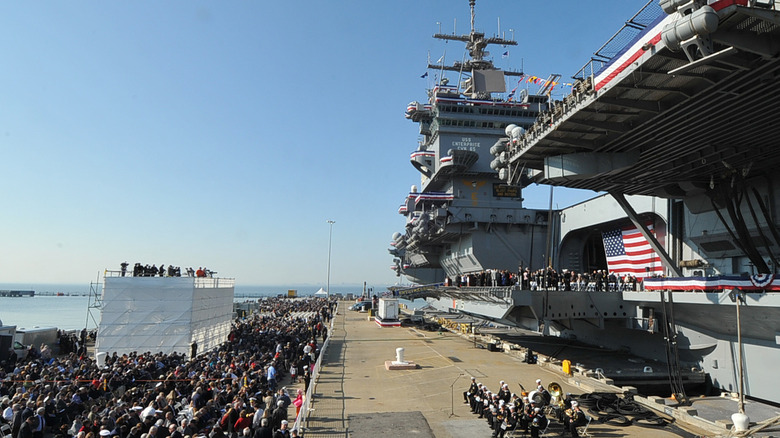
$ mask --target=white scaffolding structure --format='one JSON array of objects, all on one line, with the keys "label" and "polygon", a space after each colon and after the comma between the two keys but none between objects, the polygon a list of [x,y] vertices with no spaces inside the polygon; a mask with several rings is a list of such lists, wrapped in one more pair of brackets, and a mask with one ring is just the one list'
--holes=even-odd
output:
[{"label": "white scaffolding structure", "polygon": [[95,353],[122,354],[134,352],[143,353],[148,351],[153,353],[162,352],[168,354],[175,352],[189,355],[192,342],[196,342],[199,352],[211,350],[226,340],[230,330],[233,311],[234,279],[183,277],[114,277],[105,275],[101,303],[102,307],[95,348]]}]

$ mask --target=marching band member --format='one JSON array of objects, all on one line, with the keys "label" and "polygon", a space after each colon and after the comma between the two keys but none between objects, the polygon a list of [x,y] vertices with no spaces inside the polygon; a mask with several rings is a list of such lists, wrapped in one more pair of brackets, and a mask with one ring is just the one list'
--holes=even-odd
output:
[{"label": "marching band member", "polygon": [[567,430],[571,433],[572,437],[578,437],[577,428],[586,424],[587,424],[587,418],[580,408],[577,401],[571,401],[571,408],[566,410],[563,423],[564,423],[564,436]]},{"label": "marching band member", "polygon": [[536,407],[533,410],[533,415],[530,421],[530,430],[531,438],[539,438],[539,434],[544,431],[547,427],[549,421],[544,414],[540,408]]}]

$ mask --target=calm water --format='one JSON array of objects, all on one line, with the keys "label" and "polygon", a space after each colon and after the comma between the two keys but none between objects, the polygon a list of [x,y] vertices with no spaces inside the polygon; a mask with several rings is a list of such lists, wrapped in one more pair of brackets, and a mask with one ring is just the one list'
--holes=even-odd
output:
[{"label": "calm water", "polygon": [[[74,330],[83,328],[86,324],[90,328],[96,327],[100,317],[99,309],[89,309],[90,301],[89,296],[90,286],[58,285],[36,285],[0,284],[0,290],[32,290],[36,291],[36,296],[31,298],[27,297],[16,298],[0,297],[0,320],[3,324],[15,325],[19,328],[48,327],[52,326],[67,330]],[[239,302],[258,297],[286,294],[288,289],[297,289],[299,297],[313,295],[320,287],[308,285],[309,286],[235,286],[235,301]],[[335,286],[331,285],[332,293],[353,294],[360,294],[363,286]],[[45,296],[40,294],[54,294],[61,291],[67,296]],[[375,292],[379,294],[387,289],[383,288],[375,288]]]}]

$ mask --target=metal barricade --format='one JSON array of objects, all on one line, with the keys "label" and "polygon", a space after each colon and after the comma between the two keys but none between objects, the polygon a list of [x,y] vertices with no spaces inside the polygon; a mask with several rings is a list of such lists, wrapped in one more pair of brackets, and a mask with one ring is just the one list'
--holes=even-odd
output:
[{"label": "metal barricade", "polygon": [[[305,394],[304,399],[298,414],[294,423],[294,428],[301,432],[301,425],[308,420],[311,402],[318,380],[323,358],[325,355],[331,339],[332,339],[333,325],[336,317],[331,317],[328,336],[326,340],[323,344],[315,364],[312,374],[309,387]],[[336,308],[334,311],[333,316],[337,314],[340,304],[337,304]]]}]

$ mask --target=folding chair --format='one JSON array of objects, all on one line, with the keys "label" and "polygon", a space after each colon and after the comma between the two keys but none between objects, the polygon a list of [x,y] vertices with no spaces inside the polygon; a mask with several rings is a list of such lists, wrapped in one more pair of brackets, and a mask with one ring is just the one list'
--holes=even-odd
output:
[{"label": "folding chair", "polygon": [[[520,421],[517,421],[514,427],[510,429],[507,429],[507,433],[505,434],[505,438],[511,438],[515,437],[518,432],[518,430],[520,427]],[[519,429],[519,433],[523,434],[523,431]]]},{"label": "folding chair", "polygon": [[548,420],[552,418],[559,419],[560,419],[559,411],[560,409],[557,405],[551,404],[547,404],[549,405],[544,406],[543,411]]},{"label": "folding chair", "polygon": [[540,432],[539,436],[540,438],[543,437],[547,436],[547,432],[552,422],[549,418],[546,426],[545,429]]},{"label": "folding chair", "polygon": [[506,438],[511,438],[515,436],[516,431],[519,426],[519,422],[516,422],[514,428],[507,428],[506,432],[504,436]]},{"label": "folding chair", "polygon": [[592,435],[587,431],[590,423],[591,423],[592,419],[592,417],[586,414],[587,422],[585,426],[581,426],[576,428],[579,437],[591,437]]},{"label": "folding chair", "polygon": [[12,433],[12,429],[11,425],[5,423],[0,426],[0,438],[11,438]]}]

